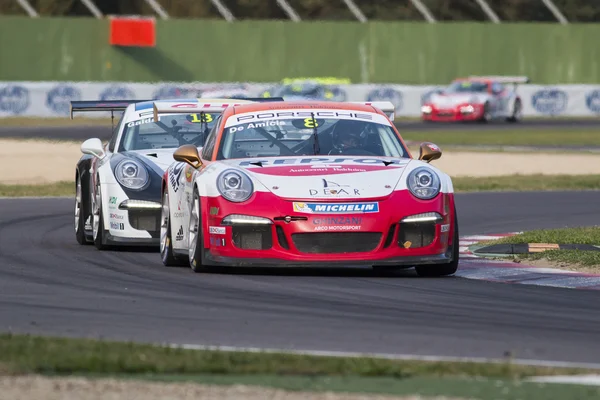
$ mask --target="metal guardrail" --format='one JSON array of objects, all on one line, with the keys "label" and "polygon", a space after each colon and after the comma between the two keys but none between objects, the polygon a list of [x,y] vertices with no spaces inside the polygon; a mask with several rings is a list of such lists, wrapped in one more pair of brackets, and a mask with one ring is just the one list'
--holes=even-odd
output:
[{"label": "metal guardrail", "polygon": [[[540,0],[561,25],[570,23],[552,0]],[[295,22],[300,22],[302,19],[296,11],[287,0],[276,0],[277,5],[282,9],[289,19]],[[432,13],[421,0],[410,0],[411,4],[415,7],[428,23],[436,23],[437,21]],[[226,21],[231,22],[236,20],[235,16],[225,5],[221,0],[210,0],[211,2]],[[494,23],[502,23],[497,15],[489,5],[486,0],[474,0],[490,20]],[[353,0],[342,0],[356,19],[362,23],[367,22],[367,18]],[[144,0],[161,19],[168,19],[169,15],[156,0]],[[97,18],[103,18],[103,15],[93,0],[80,0],[90,12],[93,15]],[[28,0],[15,0],[28,15],[33,18],[39,16],[35,9],[31,5]]]}]

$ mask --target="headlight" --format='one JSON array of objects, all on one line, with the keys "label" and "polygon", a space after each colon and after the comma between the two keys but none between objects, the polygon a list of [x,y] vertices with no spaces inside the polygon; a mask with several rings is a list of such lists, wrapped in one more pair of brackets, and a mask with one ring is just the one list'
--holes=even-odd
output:
[{"label": "headlight", "polygon": [[120,184],[130,189],[137,190],[143,189],[149,181],[149,176],[145,167],[140,163],[132,159],[127,159],[118,163],[114,171],[115,177]]},{"label": "headlight", "polygon": [[431,113],[432,111],[432,107],[427,105],[423,106],[421,108],[422,113]]},{"label": "headlight", "polygon": [[251,179],[245,174],[239,171],[231,170],[226,170],[219,175],[217,179],[217,187],[222,196],[226,199],[233,202],[242,202],[249,199],[253,192],[253,185]]},{"label": "headlight", "polygon": [[407,180],[407,185],[411,193],[417,198],[426,200],[434,198],[440,192],[440,180],[437,174],[428,168],[422,167],[415,169],[409,173]]}]

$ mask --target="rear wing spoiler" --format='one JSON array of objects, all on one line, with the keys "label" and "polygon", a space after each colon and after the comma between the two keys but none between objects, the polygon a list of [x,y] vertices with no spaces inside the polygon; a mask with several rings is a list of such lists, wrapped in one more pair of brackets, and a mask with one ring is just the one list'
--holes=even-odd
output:
[{"label": "rear wing spoiler", "polygon": [[386,114],[391,121],[394,121],[395,117],[395,107],[392,102],[386,101],[375,101],[371,102],[349,102],[355,104],[360,104],[369,105],[380,110]]},{"label": "rear wing spoiler", "polygon": [[469,79],[476,79],[489,80],[496,81],[500,83],[513,84],[525,84],[530,83],[530,78],[526,76],[470,76]]},{"label": "rear wing spoiler", "polygon": [[[188,114],[204,112],[216,112],[221,113],[228,107],[257,102],[258,100],[245,98],[243,99],[234,99],[200,99],[196,102],[185,102],[167,101],[155,102],[153,103],[154,115],[154,121],[158,123],[160,114],[172,114],[181,113]],[[267,101],[283,101],[283,98],[262,99],[258,99],[262,102]]]},{"label": "rear wing spoiler", "polygon": [[107,111],[124,111],[130,104],[148,101],[152,100],[117,100],[115,101],[70,101],[70,119],[73,119],[75,112],[84,112]]}]

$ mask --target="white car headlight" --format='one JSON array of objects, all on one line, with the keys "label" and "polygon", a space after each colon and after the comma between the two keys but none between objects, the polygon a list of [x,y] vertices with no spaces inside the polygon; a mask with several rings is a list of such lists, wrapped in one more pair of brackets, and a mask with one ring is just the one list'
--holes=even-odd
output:
[{"label": "white car headlight", "polygon": [[426,200],[434,198],[439,193],[441,185],[440,180],[437,174],[429,168],[419,167],[410,172],[407,178],[407,185],[411,193],[416,197],[420,199]]},{"label": "white car headlight", "polygon": [[137,190],[144,189],[149,180],[149,175],[145,167],[139,162],[133,159],[125,159],[118,163],[114,171],[115,178],[120,184],[130,189]]},{"label": "white car headlight", "polygon": [[217,177],[217,189],[225,199],[234,202],[242,202],[248,200],[251,196],[254,189],[251,179],[245,174],[239,171],[233,170],[225,170]]},{"label": "white car headlight", "polygon": [[422,114],[423,113],[427,113],[427,114],[432,112],[432,107],[427,105],[425,105],[421,107]]}]

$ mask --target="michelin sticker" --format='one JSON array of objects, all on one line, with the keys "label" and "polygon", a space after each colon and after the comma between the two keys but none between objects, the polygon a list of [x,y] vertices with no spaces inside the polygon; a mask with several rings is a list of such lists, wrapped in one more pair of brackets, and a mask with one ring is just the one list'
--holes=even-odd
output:
[{"label": "michelin sticker", "polygon": [[28,109],[30,104],[30,97],[29,90],[22,86],[14,85],[10,85],[0,89],[0,111],[17,115],[22,113]]},{"label": "michelin sticker", "polygon": [[568,103],[568,96],[566,92],[556,89],[547,89],[535,92],[532,97],[532,105],[539,113],[551,115],[559,114],[565,111]]},{"label": "michelin sticker", "polygon": [[296,212],[314,214],[332,214],[341,213],[345,214],[362,213],[378,213],[379,211],[378,202],[352,203],[313,203],[293,202],[293,210]]},{"label": "michelin sticker", "polygon": [[56,114],[69,115],[70,111],[70,105],[71,101],[81,101],[81,91],[76,87],[68,85],[57,85],[47,93],[46,106]]},{"label": "michelin sticker", "polygon": [[595,113],[600,113],[600,90],[596,90],[589,92],[586,96],[586,105],[589,110]]},{"label": "michelin sticker", "polygon": [[100,100],[104,101],[125,100],[134,99],[135,97],[134,92],[125,86],[114,85],[107,88],[100,93]]}]

